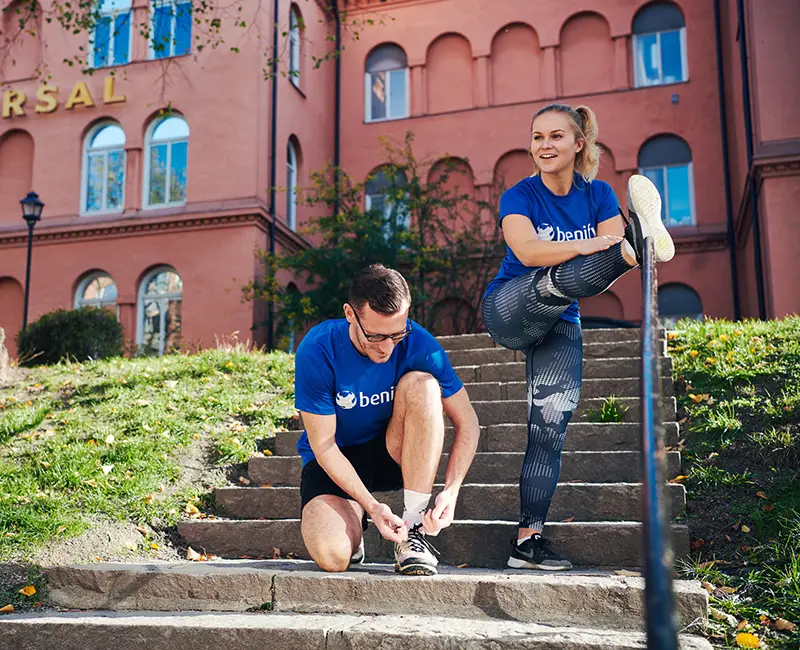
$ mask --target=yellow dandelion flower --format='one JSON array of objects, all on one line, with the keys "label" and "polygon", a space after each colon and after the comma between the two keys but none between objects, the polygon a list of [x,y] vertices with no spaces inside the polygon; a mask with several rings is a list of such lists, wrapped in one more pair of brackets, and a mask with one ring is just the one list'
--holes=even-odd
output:
[{"label": "yellow dandelion flower", "polygon": [[698,356],[699,356],[699,352],[695,350],[690,350],[688,354],[692,357],[695,358]]}]

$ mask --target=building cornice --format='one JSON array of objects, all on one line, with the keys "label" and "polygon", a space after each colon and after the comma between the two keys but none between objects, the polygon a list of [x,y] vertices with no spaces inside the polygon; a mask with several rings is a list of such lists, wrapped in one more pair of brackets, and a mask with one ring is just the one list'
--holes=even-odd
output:
[{"label": "building cornice", "polygon": [[[150,235],[161,232],[193,231],[253,226],[268,236],[271,224],[269,215],[257,210],[237,211],[215,214],[197,214],[189,213],[167,216],[96,221],[74,224],[41,224],[34,232],[34,244],[43,244],[82,240],[100,240]],[[310,242],[297,233],[289,229],[284,222],[278,221],[276,225],[276,244],[294,252],[310,247]],[[20,247],[27,245],[28,235],[26,225],[0,232],[0,248]]]},{"label": "building cornice", "polygon": [[676,254],[683,254],[727,250],[728,246],[727,235],[727,231],[724,227],[710,227],[699,229],[674,229],[670,231],[675,244]]}]

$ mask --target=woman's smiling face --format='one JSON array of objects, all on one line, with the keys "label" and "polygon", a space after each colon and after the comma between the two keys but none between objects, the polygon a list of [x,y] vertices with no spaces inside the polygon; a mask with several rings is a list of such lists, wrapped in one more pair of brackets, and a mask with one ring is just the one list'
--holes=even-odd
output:
[{"label": "woman's smiling face", "polygon": [[584,144],[583,140],[576,140],[576,135],[571,119],[567,114],[556,111],[549,111],[536,117],[532,126],[531,153],[536,164],[542,173],[557,174],[568,168],[573,169],[576,155],[582,149]]}]

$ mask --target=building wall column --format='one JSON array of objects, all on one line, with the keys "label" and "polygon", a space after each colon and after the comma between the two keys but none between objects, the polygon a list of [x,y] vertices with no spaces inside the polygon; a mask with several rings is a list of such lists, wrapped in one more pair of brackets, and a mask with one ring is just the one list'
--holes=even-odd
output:
[{"label": "building wall column", "polygon": [[542,49],[543,56],[542,63],[542,90],[544,98],[554,98],[558,96],[558,82],[556,58],[556,46],[549,46]]},{"label": "building wall column", "polygon": [[614,38],[615,58],[613,86],[615,90],[626,90],[630,88],[629,62],[630,58],[628,50],[628,36],[620,36]]},{"label": "building wall column", "polygon": [[411,93],[410,104],[411,117],[418,117],[425,114],[426,110],[425,83],[424,65],[415,65],[410,67],[410,91]]},{"label": "building wall column", "polygon": [[143,151],[141,147],[133,146],[131,147],[126,147],[125,194],[125,213],[136,212],[142,209],[143,173]]},{"label": "building wall column", "polygon": [[[148,59],[149,44],[148,38],[140,34],[143,27],[149,25],[149,19],[150,5],[148,0],[134,0],[132,11],[132,22],[131,29],[133,33],[132,43],[130,57],[130,61],[140,61]],[[143,30],[149,34],[151,29]]]},{"label": "building wall column", "polygon": [[490,102],[490,94],[489,85],[490,83],[489,56],[479,56],[475,58],[475,78],[476,80],[474,98],[474,102],[477,107],[482,108],[488,107]]}]

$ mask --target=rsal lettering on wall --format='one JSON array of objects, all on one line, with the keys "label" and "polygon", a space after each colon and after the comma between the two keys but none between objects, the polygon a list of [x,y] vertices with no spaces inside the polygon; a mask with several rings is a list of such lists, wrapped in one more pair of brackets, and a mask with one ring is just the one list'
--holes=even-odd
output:
[{"label": "rsal lettering on wall", "polygon": [[336,397],[336,402],[339,407],[346,410],[352,409],[357,405],[362,408],[372,405],[373,406],[385,403],[393,402],[394,394],[394,385],[390,390],[369,395],[359,392],[357,396],[354,392],[347,390],[337,392]]},{"label": "rsal lettering on wall", "polygon": [[[25,105],[28,99],[24,91],[10,89],[3,92],[2,105],[2,119],[8,119],[14,117],[21,117],[26,115]],[[58,108],[58,100],[59,86],[45,83],[38,88],[36,92],[37,103],[34,108],[35,112],[39,114],[53,113]],[[95,107],[95,101],[89,88],[85,81],[77,81],[73,87],[64,105],[65,110],[71,110],[77,106]],[[103,96],[103,104],[110,104],[126,102],[126,95],[117,95],[115,89],[115,76],[109,75],[104,79]]]}]

